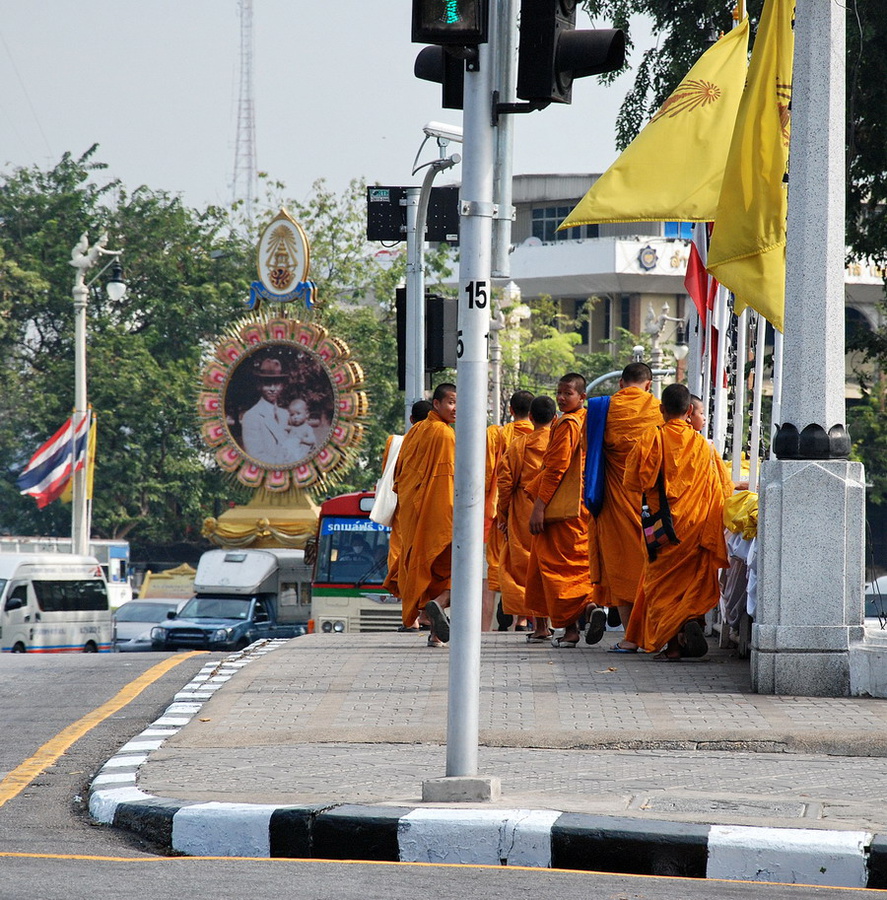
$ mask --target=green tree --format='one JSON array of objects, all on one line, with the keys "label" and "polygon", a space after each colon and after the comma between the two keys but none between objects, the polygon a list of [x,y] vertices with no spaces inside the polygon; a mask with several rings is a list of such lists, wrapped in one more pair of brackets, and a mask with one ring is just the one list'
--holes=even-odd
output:
[{"label": "green tree", "polygon": [[[16,532],[67,535],[71,511],[57,502],[38,512],[32,499],[19,496],[14,479],[32,453],[70,414],[73,403],[73,330],[71,249],[85,231],[93,242],[107,230],[110,248],[122,249],[129,289],[122,301],[110,302],[98,276],[88,298],[88,394],[99,424],[92,533],[104,537],[138,537],[143,540],[173,540],[195,535],[221,489],[219,474],[206,463],[193,410],[201,352],[238,309],[248,290],[251,248],[231,237],[227,213],[218,207],[199,212],[186,208],[178,197],[141,187],[129,195],[117,181],[101,181],[103,165],[94,161],[95,146],[77,159],[67,153],[57,165],[45,171],[36,167],[15,169],[3,179],[0,194],[0,248],[3,312],[0,345],[5,364],[0,375],[0,444],[6,464],[0,490],[3,505],[2,526]],[[88,279],[100,272],[98,265],[86,275]]]}]

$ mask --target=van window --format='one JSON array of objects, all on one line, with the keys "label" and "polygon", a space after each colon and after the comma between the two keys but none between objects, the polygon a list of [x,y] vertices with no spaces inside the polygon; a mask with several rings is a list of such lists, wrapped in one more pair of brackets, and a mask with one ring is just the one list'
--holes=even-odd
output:
[{"label": "van window", "polygon": [[108,602],[105,584],[100,578],[80,581],[33,581],[33,587],[41,610],[45,612],[61,612],[95,610],[108,610]]}]

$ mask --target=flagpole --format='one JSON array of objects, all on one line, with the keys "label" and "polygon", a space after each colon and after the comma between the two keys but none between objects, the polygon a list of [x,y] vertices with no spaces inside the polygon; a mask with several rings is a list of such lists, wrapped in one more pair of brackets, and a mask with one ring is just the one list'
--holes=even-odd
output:
[{"label": "flagpole", "polygon": [[724,454],[726,441],[727,397],[727,389],[724,385],[724,376],[726,364],[726,355],[729,309],[729,294],[723,286],[718,285],[715,300],[715,308],[712,312],[712,318],[716,318],[716,325],[718,336],[718,344],[715,368],[714,405],[714,411],[712,425],[712,438],[719,453]]},{"label": "flagpole", "polygon": [[766,320],[759,314],[755,314],[754,318],[756,322],[755,328],[754,371],[754,387],[750,433],[749,472],[749,489],[757,490],[760,453],[761,419],[763,392],[766,327]]},{"label": "flagpole", "polygon": [[737,332],[736,371],[735,375],[736,383],[733,417],[732,466],[732,481],[737,482],[741,481],[742,448],[745,431],[744,426],[744,412],[746,392],[746,385],[745,368],[747,353],[748,309],[742,311],[738,319]]},{"label": "flagpole", "polygon": [[784,336],[781,331],[775,329],[774,336],[773,369],[773,394],[772,401],[770,443],[769,458],[775,458],[773,446],[775,436],[782,422],[782,397],[783,377],[782,379]]}]

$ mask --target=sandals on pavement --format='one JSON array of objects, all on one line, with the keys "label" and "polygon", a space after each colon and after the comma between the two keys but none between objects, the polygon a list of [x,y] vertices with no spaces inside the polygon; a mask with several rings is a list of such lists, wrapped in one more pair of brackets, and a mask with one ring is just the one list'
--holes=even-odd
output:
[{"label": "sandals on pavement", "polygon": [[637,648],[628,648],[622,647],[620,643],[616,643],[606,651],[609,653],[630,654],[637,654]]},{"label": "sandals on pavement", "polygon": [[446,648],[448,645],[433,635],[429,635],[427,642],[427,646],[433,648]]},{"label": "sandals on pavement", "polygon": [[699,623],[695,620],[691,620],[685,624],[682,632],[684,640],[683,641],[682,654],[691,658],[698,658],[704,656],[708,653],[708,645],[702,629]]},{"label": "sandals on pavement", "polygon": [[432,600],[425,605],[425,611],[431,622],[431,633],[446,644],[450,639],[450,623],[440,605],[436,601]]},{"label": "sandals on pavement", "polygon": [[566,640],[562,637],[552,636],[550,640],[551,646],[557,649],[576,648],[578,643],[578,639],[571,641]]},{"label": "sandals on pavement", "polygon": [[526,641],[529,644],[535,644],[537,643],[542,644],[549,643],[554,634],[550,632],[545,635],[527,634]]},{"label": "sandals on pavement", "polygon": [[591,645],[599,643],[602,639],[606,631],[607,623],[607,613],[605,609],[598,607],[591,611],[589,618],[589,622],[585,634],[585,643]]}]

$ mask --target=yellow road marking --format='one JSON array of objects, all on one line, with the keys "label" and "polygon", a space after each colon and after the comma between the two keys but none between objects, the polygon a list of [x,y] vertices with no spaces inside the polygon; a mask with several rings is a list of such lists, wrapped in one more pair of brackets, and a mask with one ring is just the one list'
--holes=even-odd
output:
[{"label": "yellow road marking", "polygon": [[16,796],[49,766],[53,764],[71,745],[93,728],[128,704],[147,688],[174,667],[196,655],[201,655],[204,651],[193,652],[172,656],[153,667],[125,687],[113,698],[64,729],[8,774],[0,783],[0,807]]},{"label": "yellow road marking", "polygon": [[208,856],[186,857],[120,857],[93,855],[34,853],[0,851],[0,858],[45,859],[72,861],[120,862],[129,863],[163,863],[181,865],[193,862],[209,861],[218,862],[259,862],[277,865],[289,863],[317,863],[325,865],[358,865],[378,867],[394,867],[464,869],[489,869],[502,873],[532,872],[556,875],[570,875],[586,877],[592,875],[608,878],[618,878],[664,882],[691,882],[696,885],[707,884],[733,884],[751,886],[777,886],[788,889],[817,888],[832,891],[882,893],[880,889],[778,882],[651,875],[590,870],[473,864],[380,861],[376,860],[341,860],[333,859],[248,857],[234,856],[230,857]]}]

